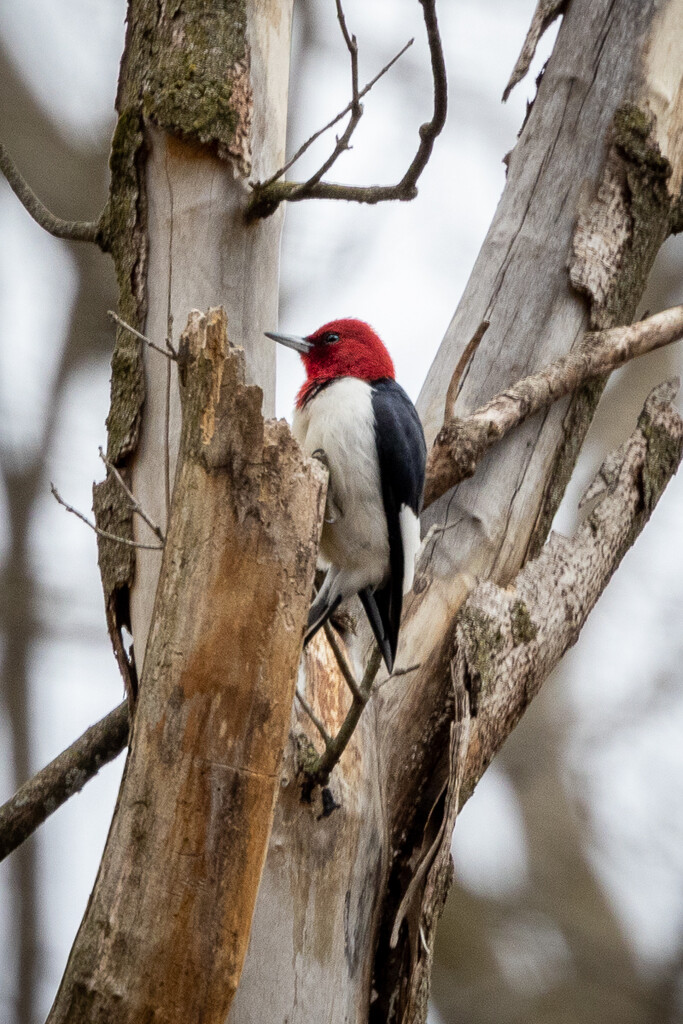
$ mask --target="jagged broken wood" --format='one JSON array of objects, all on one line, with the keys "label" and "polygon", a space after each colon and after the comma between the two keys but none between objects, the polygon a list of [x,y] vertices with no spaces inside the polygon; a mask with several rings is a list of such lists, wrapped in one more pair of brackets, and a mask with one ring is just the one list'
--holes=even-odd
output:
[{"label": "jagged broken wood", "polygon": [[538,0],[522,49],[503,93],[503,103],[507,100],[514,87],[524,78],[528,71],[536,51],[539,40],[547,29],[563,13],[569,0]]},{"label": "jagged broken wood", "polygon": [[137,705],[131,747],[119,799],[96,885],[49,1019],[52,1024],[99,1018],[114,1022],[146,1019],[150,1013],[166,1020],[223,1024],[240,976],[279,784],[281,756],[287,735],[323,512],[324,474],[314,462],[306,461],[284,422],[262,420],[260,388],[245,385],[243,352],[228,346],[224,311],[212,309],[207,316],[193,312],[181,340],[179,356],[183,421],[171,515]]}]

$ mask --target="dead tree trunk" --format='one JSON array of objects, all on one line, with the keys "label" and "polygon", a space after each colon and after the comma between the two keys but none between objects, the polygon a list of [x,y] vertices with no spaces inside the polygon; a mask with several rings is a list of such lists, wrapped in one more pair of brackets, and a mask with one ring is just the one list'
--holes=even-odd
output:
[{"label": "dead tree trunk", "polygon": [[[336,1020],[409,1021],[425,1019],[433,929],[447,886],[448,805],[458,776],[449,777],[449,747],[461,738],[452,734],[456,615],[477,576],[508,585],[528,558],[541,550],[603,385],[597,381],[523,425],[485,457],[475,476],[426,510],[425,526],[438,528],[424,550],[405,616],[397,666],[421,665],[416,672],[381,685],[331,783],[333,798],[343,806],[323,822],[300,802],[294,781],[282,789],[252,929],[250,949],[229,1022]],[[680,147],[682,44],[680,0],[665,3],[571,1],[532,110],[510,159],[506,189],[470,281],[418,401],[430,443],[443,423],[447,389],[460,352],[484,318],[492,323],[466,375],[456,408],[459,413],[472,411],[522,376],[569,351],[589,328],[630,322],[657,250],[677,221],[683,166]],[[504,718],[495,730],[484,700],[472,717],[460,802],[468,796],[516,717]],[[315,653],[308,664],[307,697],[333,730],[339,722],[334,686]],[[492,620],[478,647],[479,681],[491,678],[499,626]],[[534,627],[521,600],[517,608],[520,641],[531,641]],[[296,776],[296,749],[291,743],[284,778]],[[367,642],[348,637],[360,662],[366,657]],[[301,716],[293,730],[317,737]]]},{"label": "dead tree trunk", "polygon": [[[666,388],[654,393],[629,444],[605,469],[605,499],[575,542],[557,541],[519,575],[525,562],[540,552],[602,387],[597,381],[522,425],[485,456],[475,477],[436,501],[424,515],[429,534],[406,611],[397,665],[413,671],[380,684],[325,792],[302,802],[300,780],[317,733],[291,704],[296,643],[304,617],[320,485],[309,477],[310,506],[290,521],[271,484],[289,488],[287,461],[305,476],[284,430],[262,428],[277,444],[234,459],[231,446],[250,453],[259,427],[250,398],[231,423],[204,421],[203,446],[220,436],[221,466],[196,460],[198,407],[187,420],[159,586],[159,555],[102,542],[100,557],[112,635],[123,671],[135,682],[120,632],[131,620],[141,684],[133,747],[97,885],[50,1020],[100,1019],[222,1020],[235,990],[270,824],[281,753],[284,766],[245,964],[229,1022],[421,1021],[425,1018],[434,927],[448,886],[450,834],[456,813],[542,680],[543,671],[574,641],[593,600],[649,515],[680,457],[681,431]],[[421,395],[420,409],[430,443],[443,423],[447,389],[460,351],[484,318],[492,324],[465,376],[456,411],[472,411],[523,375],[570,351],[587,330],[630,322],[658,247],[681,219],[683,0],[570,0],[555,49],[509,165],[507,186],[473,274]],[[264,316],[274,321],[277,223],[245,220],[249,161],[269,172],[278,164],[285,122],[277,88],[286,75],[288,4],[131,2],[114,149],[112,200],[102,229],[118,265],[122,315],[159,343],[190,307],[224,302],[229,338],[245,346],[247,382],[260,381],[271,402],[272,366],[258,352]],[[114,360],[109,457],[132,480],[137,498],[163,526],[180,424],[173,366],[120,331]],[[304,659],[305,695],[331,732],[340,724],[349,700],[337,665],[322,636]],[[278,685],[268,709],[278,727],[253,739],[254,714],[236,716],[229,736],[219,730],[229,717],[222,686],[240,677],[241,700],[263,698],[263,675]],[[226,788],[220,742],[243,753],[266,738],[256,774],[270,778],[260,797],[245,801],[252,761],[240,760],[240,787]],[[196,472],[219,530],[224,501],[234,513],[214,562],[201,545],[216,542],[191,521]],[[132,536],[130,513],[111,475],[95,496],[101,526]],[[252,658],[253,631],[227,611],[255,571],[250,615],[281,644]],[[239,808],[253,810],[236,872],[224,854]],[[257,553],[288,525],[291,543],[267,560],[269,582],[256,571]],[[572,569],[578,603],[571,615],[550,585]],[[356,667],[366,662],[370,643],[361,626],[345,636]],[[254,476],[270,482],[258,498],[274,518],[257,527]],[[194,634],[208,623],[213,590],[220,595],[220,631]],[[208,389],[209,410],[237,399],[226,381],[224,392]],[[581,572],[582,560],[600,554],[600,572]],[[170,455],[164,452],[166,405],[170,403]],[[186,854],[206,870],[180,867]],[[291,601],[291,620],[280,614],[282,600]]]}]

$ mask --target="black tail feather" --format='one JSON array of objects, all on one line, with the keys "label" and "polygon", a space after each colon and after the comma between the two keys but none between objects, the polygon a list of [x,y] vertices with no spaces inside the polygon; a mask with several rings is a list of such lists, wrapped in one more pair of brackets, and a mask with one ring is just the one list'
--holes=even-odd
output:
[{"label": "black tail feather", "polygon": [[390,621],[388,615],[389,606],[387,588],[383,588],[375,592],[365,587],[359,595],[389,673],[393,671],[394,661],[397,643],[397,632],[394,637],[386,635],[391,629]]},{"label": "black tail feather", "polygon": [[304,645],[305,647],[315,634],[324,624],[340,604],[342,599],[340,594],[331,604],[327,603],[326,595],[322,594],[322,589],[319,595],[310,607],[305,636],[304,637]]}]

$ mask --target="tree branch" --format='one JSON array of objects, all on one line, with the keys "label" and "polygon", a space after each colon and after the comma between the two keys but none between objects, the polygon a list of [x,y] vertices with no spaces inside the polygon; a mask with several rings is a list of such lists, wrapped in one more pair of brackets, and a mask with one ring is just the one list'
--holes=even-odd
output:
[{"label": "tree branch", "polygon": [[366,667],[358,696],[354,693],[352,704],[343,723],[335,737],[326,743],[326,749],[313,766],[305,771],[306,779],[304,789],[306,795],[316,785],[325,786],[329,780],[330,774],[348,745],[364,709],[371,695],[374,681],[381,665],[382,659],[378,646],[374,646]]},{"label": "tree branch", "polygon": [[[418,149],[403,177],[397,184],[385,186],[351,186],[324,182],[319,179],[339,155],[341,138],[332,156],[319,172],[305,183],[273,181],[269,184],[256,185],[247,209],[247,218],[267,217],[272,214],[281,202],[314,198],[337,199],[372,204],[391,200],[410,201],[417,195],[417,182],[431,155],[434,143],[444,126],[447,112],[447,74],[436,14],[435,0],[418,0],[422,5],[430,53],[433,81],[434,106],[431,120],[420,127]],[[352,111],[360,96],[355,94],[351,104]],[[353,114],[346,131],[346,135],[353,120]]]},{"label": "tree branch", "polygon": [[[270,177],[262,182],[254,183],[253,188],[263,190],[283,176],[301,157],[319,137],[335,125],[348,113],[352,110],[354,103],[353,98],[338,114],[323,127],[319,129],[308,138],[288,161]],[[358,93],[358,99],[362,99],[374,86],[393,66],[414,42],[412,37],[404,46]]]},{"label": "tree branch", "polygon": [[40,201],[21,174],[3,144],[0,142],[0,167],[9,185],[32,219],[53,236],[67,240],[91,242],[104,250],[99,221],[86,222],[68,221],[54,216]]},{"label": "tree branch", "polygon": [[488,764],[560,658],[575,643],[588,616],[624,556],[644,527],[666,486],[680,464],[683,448],[683,422],[673,403],[680,382],[673,379],[652,390],[639,417],[636,429],[621,448],[608,457],[586,496],[596,503],[572,539],[554,533],[538,557],[527,564],[509,587],[502,588],[487,580],[480,582],[463,605],[456,623],[456,684],[462,680],[469,690],[474,719],[465,777],[467,798]]},{"label": "tree branch", "polygon": [[7,856],[22,843],[58,808],[85,785],[104,765],[114,759],[127,743],[129,728],[127,702],[124,702],[90,728],[69,747],[21,787],[15,795],[0,808],[0,861]]},{"label": "tree branch", "polygon": [[153,342],[146,336],[133,327],[125,321],[112,310],[108,310],[107,314],[112,321],[152,349],[170,360],[177,361],[178,355],[176,350],[171,341],[169,336],[166,337],[166,349],[165,349]]},{"label": "tree branch", "polygon": [[63,499],[53,484],[51,484],[51,492],[56,500],[61,505],[69,512],[74,515],[84,523],[99,536],[120,544],[139,549],[148,550],[163,550],[163,544],[153,545],[144,544],[125,537],[115,535],[98,527],[88,519],[85,515],[69,504]]},{"label": "tree branch", "polygon": [[106,468],[110,471],[128,499],[134,512],[138,514],[158,538],[163,546],[165,542],[165,536],[162,530],[151,518],[146,512],[137,500],[118,470],[109,460],[105,455],[101,445],[98,449],[99,455]]},{"label": "tree branch", "polygon": [[538,0],[537,6],[533,15],[531,24],[526,37],[521,51],[502,97],[504,103],[506,102],[514,86],[525,77],[535,54],[539,40],[547,29],[565,10],[568,0]]},{"label": "tree branch", "polygon": [[469,416],[447,420],[437,436],[428,458],[424,503],[426,507],[462,480],[473,475],[478,463],[491,446],[532,415],[593,379],[608,373],[636,357],[683,338],[683,306],[676,306],[629,326],[586,334],[577,350],[516,383]]}]

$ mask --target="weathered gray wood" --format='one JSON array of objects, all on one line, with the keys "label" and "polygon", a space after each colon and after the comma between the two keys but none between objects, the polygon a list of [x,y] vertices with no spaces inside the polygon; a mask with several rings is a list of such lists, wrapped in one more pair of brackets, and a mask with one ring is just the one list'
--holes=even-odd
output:
[{"label": "weathered gray wood", "polygon": [[[428,981],[415,933],[423,892],[415,888],[416,907],[398,930],[396,948],[390,942],[403,897],[453,805],[447,752],[453,717],[452,679],[456,614],[479,575],[504,585],[516,576],[528,553],[542,543],[590,417],[594,393],[586,392],[525,423],[486,457],[475,478],[433,505],[425,522],[445,527],[426,543],[407,610],[397,664],[421,663],[417,673],[381,685],[332,779],[331,798],[342,806],[321,819],[331,800],[317,793],[312,807],[298,804],[297,767],[315,733],[298,719],[285,754],[283,784],[253,920],[249,951],[229,1022],[390,1021],[423,1019]],[[430,441],[442,425],[446,390],[459,353],[484,318],[492,324],[466,375],[457,408],[459,415],[472,410],[514,381],[569,351],[588,327],[630,321],[654,255],[670,227],[681,158],[675,110],[680,87],[682,32],[677,31],[682,0],[572,0],[533,109],[510,160],[508,184],[471,280],[423,390],[419,405]],[[115,463],[129,459],[136,467],[138,489],[148,485],[158,508],[163,486],[158,443],[166,367],[159,365],[153,400],[114,423]],[[149,214],[157,251],[142,249],[129,292],[143,310],[138,278],[154,263],[154,320],[147,323],[158,342],[166,331],[170,226],[176,217],[163,202]],[[320,638],[306,657],[300,685],[331,731],[340,720],[348,696]],[[136,648],[143,647],[156,566],[139,564],[133,615]],[[181,222],[196,215],[183,203],[172,247],[176,261],[193,277],[192,256]],[[187,143],[173,144],[171,193],[187,194]],[[171,147],[154,150],[157,136],[144,123],[153,150],[148,172],[163,195],[162,171]],[[424,873],[430,937],[444,878]],[[363,629],[348,644],[357,666],[368,654]],[[469,756],[482,767],[491,755],[477,732]],[[242,137],[237,132],[222,155],[240,165]],[[172,134],[163,119],[151,117],[158,133]],[[672,177],[654,142],[675,165]],[[171,308],[177,302],[173,273]]]},{"label": "weathered gray wood", "polygon": [[[262,335],[277,324],[280,239],[284,210],[277,211],[272,217],[247,223],[244,214],[250,193],[248,181],[266,175],[284,159],[289,63],[291,0],[271,0],[266,4],[246,3],[248,47],[243,100],[250,108],[244,120],[249,133],[241,142],[241,160],[232,153],[227,161],[203,147],[183,142],[150,124],[145,134],[149,149],[146,165],[148,255],[146,335],[163,345],[170,314],[177,329],[183,325],[189,309],[222,305],[227,313],[231,343],[245,348],[248,381],[262,387],[265,416],[274,415],[275,377],[275,346]],[[163,524],[166,518],[164,473],[165,453],[165,419],[168,361],[153,351],[145,350],[146,410],[132,468],[133,490],[155,521]],[[161,558],[152,552],[138,551],[135,582],[131,588],[132,627],[139,668],[143,659]],[[173,474],[179,438],[180,412],[175,371],[170,369],[170,478]]]},{"label": "weathered gray wood", "polygon": [[[683,70],[682,0],[661,5],[633,0],[594,2],[571,0],[527,123],[510,158],[506,189],[461,302],[417,403],[430,441],[441,426],[448,383],[459,353],[484,318],[492,323],[465,376],[455,412],[465,415],[513,382],[572,349],[589,325],[604,327],[631,320],[656,251],[671,228],[680,180],[681,74]],[[478,576],[506,585],[544,540],[588,424],[598,391],[593,387],[535,417],[501,441],[481,463],[474,478],[431,505],[425,524],[446,527],[427,542],[408,603],[399,658],[422,663],[422,670],[381,690],[379,714],[382,773],[387,780],[386,801],[395,850],[394,873],[411,855],[414,839],[405,840],[406,821],[425,821],[432,797],[422,789],[425,777],[439,769],[449,716],[439,712],[448,702],[455,639],[454,616]],[[570,263],[574,282],[580,267],[586,297],[577,293],[568,276]],[[657,71],[644,58],[656,52],[665,62]],[[484,766],[494,752],[483,747],[479,752]],[[602,290],[590,287],[597,267]],[[388,999],[396,984],[387,972]],[[380,943],[377,963],[388,958]]]}]

